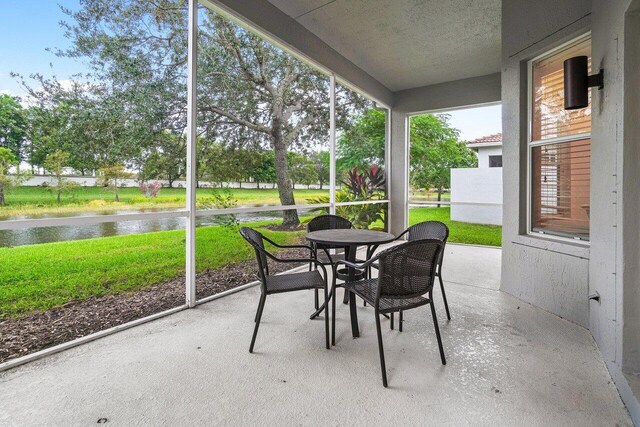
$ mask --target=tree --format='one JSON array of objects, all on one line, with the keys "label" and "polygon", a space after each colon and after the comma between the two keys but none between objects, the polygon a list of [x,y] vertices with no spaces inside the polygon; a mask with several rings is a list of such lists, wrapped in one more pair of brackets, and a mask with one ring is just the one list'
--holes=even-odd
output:
[{"label": "tree", "polygon": [[98,181],[98,185],[105,187],[114,193],[116,202],[119,202],[119,189],[122,185],[122,181],[132,177],[132,174],[126,171],[123,165],[119,164],[106,166],[100,169],[100,175]]},{"label": "tree", "polygon": [[19,161],[11,150],[0,146],[0,206],[6,205],[5,194],[8,188],[17,185],[19,178],[9,175],[10,169],[13,167],[17,167]]},{"label": "tree", "polygon": [[275,165],[275,157],[273,151],[262,151],[258,152],[254,151],[248,151],[247,153],[250,160],[248,163],[250,166],[248,173],[255,181],[258,189],[260,187],[260,183],[272,183],[276,181],[277,175]]},{"label": "tree", "polygon": [[49,190],[55,193],[57,197],[57,203],[61,204],[61,195],[64,193],[70,192],[80,184],[76,183],[67,179],[63,176],[64,170],[68,163],[70,158],[69,154],[59,150],[58,150],[48,155],[45,161],[45,169],[49,171],[53,175],[53,179],[51,184]]},{"label": "tree", "polygon": [[24,111],[17,98],[11,96],[6,94],[0,94],[0,147],[10,150],[19,163],[22,159],[23,153],[23,148],[26,138],[27,124]]},{"label": "tree", "polygon": [[[443,191],[450,187],[450,168],[477,167],[477,156],[459,140],[459,131],[451,126],[449,122],[450,116],[445,114],[412,116],[410,123],[410,182],[413,186],[427,189],[435,188],[438,193],[438,201],[441,201]],[[338,152],[337,169],[342,172],[346,168],[360,167],[384,161],[385,123],[385,114],[381,111],[370,109],[363,115],[357,118],[338,141]]]},{"label": "tree", "polygon": [[243,163],[238,160],[238,154],[235,150],[225,147],[222,143],[216,142],[203,141],[199,150],[198,161],[198,176],[208,181],[216,183],[222,187],[224,182],[231,182],[240,181],[244,174],[242,170]]},{"label": "tree", "polygon": [[299,183],[309,186],[312,184],[317,182],[317,175],[316,166],[313,160],[302,154],[293,152],[288,152],[288,159],[291,178],[294,189],[296,184]]},{"label": "tree", "polygon": [[384,164],[385,152],[385,140],[386,114],[382,111],[374,109],[368,109],[364,114],[357,116],[353,123],[346,126],[346,130],[337,142],[336,165],[337,172],[340,174],[345,171],[358,167],[368,166],[374,164]]},{"label": "tree", "polygon": [[330,155],[329,151],[322,151],[313,154],[312,158],[315,164],[318,183],[319,183],[319,188],[323,189],[324,184],[329,182],[330,178]]},{"label": "tree", "polygon": [[156,141],[162,141],[164,129],[160,128],[153,124],[151,118],[139,113],[140,106],[127,104],[122,98],[104,83],[73,81],[69,84],[63,84],[55,79],[46,79],[39,74],[31,76],[36,83],[29,84],[22,76],[18,76],[34,105],[28,109],[28,143],[25,149],[29,163],[33,166],[43,167],[46,157],[57,150],[69,153],[70,157],[67,166],[85,175],[93,172],[104,164],[122,163],[141,168],[144,154],[149,152]]},{"label": "tree", "polygon": [[[295,205],[286,152],[307,142],[326,138],[328,127],[328,78],[295,58],[206,8],[202,8],[199,37],[198,109],[201,132],[206,133],[213,129],[229,146],[269,148],[274,152],[275,176],[282,205]],[[110,88],[120,102],[131,106],[130,110],[154,127],[178,129],[184,127],[186,98],[186,3],[180,0],[163,0],[159,2],[146,2],[130,0],[85,0],[79,12],[66,11],[73,21],[65,26],[73,44],[72,49],[61,54],[76,57],[88,57],[94,67],[94,75]],[[296,226],[300,223],[296,210],[287,210],[284,216],[284,226]]]},{"label": "tree", "polygon": [[184,135],[179,135],[169,131],[165,131],[157,135],[151,147],[140,162],[141,166],[140,171],[140,177],[142,180],[159,179],[166,179],[170,189],[175,181],[184,175],[186,167],[186,140]]},{"label": "tree", "polygon": [[451,127],[449,123],[450,116],[445,114],[437,115],[427,114],[411,118],[410,173],[410,182],[414,187],[430,189],[434,187],[437,192],[439,201],[441,201],[444,190],[450,188],[450,169],[455,168],[477,167],[477,157],[473,151],[466,147],[465,143],[458,140],[459,131]]}]

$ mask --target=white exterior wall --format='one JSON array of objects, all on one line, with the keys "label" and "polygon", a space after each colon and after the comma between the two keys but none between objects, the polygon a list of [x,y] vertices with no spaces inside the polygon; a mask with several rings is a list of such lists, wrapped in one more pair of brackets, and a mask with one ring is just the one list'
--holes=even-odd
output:
[{"label": "white exterior wall", "polygon": [[501,289],[517,297],[583,326],[589,327],[589,247],[572,242],[556,240],[527,234],[527,153],[528,97],[527,64],[529,60],[589,30],[590,0],[546,0],[535,2],[516,0],[503,3],[502,49],[503,161],[504,206],[503,217],[503,248]]},{"label": "white exterior wall", "polygon": [[[640,384],[637,374],[640,369],[640,317],[638,313],[639,230],[637,184],[640,180],[639,143],[640,126],[637,113],[640,102],[637,73],[640,54],[637,50],[640,1],[636,0],[636,20],[625,28],[625,14],[632,2],[628,0],[515,0],[503,3],[502,60],[504,207],[503,244],[501,289],[535,305],[589,328],[596,341],[614,381],[635,422],[640,425]],[[526,221],[527,205],[527,61],[590,30],[592,38],[592,65],[605,70],[604,90],[592,89],[591,197],[590,244],[584,245],[527,235]],[[627,66],[625,55],[635,50],[635,66]],[[587,298],[596,292],[601,296],[599,302]],[[625,88],[625,81],[633,83]]]},{"label": "white exterior wall", "polygon": [[[226,187],[230,188],[257,189],[257,183],[253,182],[244,182],[240,183],[236,182],[214,183],[212,182],[200,181],[199,186],[203,188]],[[21,185],[32,187],[46,185],[52,182],[53,178],[47,174],[40,176],[32,176]],[[97,177],[66,176],[65,179],[72,182],[75,182],[81,186],[90,187],[96,186]],[[138,187],[139,181],[135,179],[125,179],[121,181],[121,187]],[[313,184],[309,186],[301,184],[296,184],[294,189],[320,189],[319,184]],[[186,181],[182,180],[175,180],[173,183],[173,188],[186,188]],[[276,183],[260,183],[260,189],[271,189],[276,188]],[[163,187],[168,187],[169,183],[167,180],[156,180],[161,183]],[[328,184],[325,184],[323,188],[328,189]]]},{"label": "white exterior wall", "polygon": [[490,168],[461,168],[451,169],[451,219],[455,221],[495,225],[502,225],[502,197],[503,193],[502,168]]},{"label": "white exterior wall", "polygon": [[477,149],[478,163],[478,168],[489,168],[489,156],[502,155],[502,146],[496,146],[494,147],[485,147]]}]

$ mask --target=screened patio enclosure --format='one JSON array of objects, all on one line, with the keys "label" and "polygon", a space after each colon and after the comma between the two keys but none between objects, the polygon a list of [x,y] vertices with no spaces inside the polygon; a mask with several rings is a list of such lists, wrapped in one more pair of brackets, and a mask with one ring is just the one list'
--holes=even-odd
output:
[{"label": "screened patio enclosure", "polygon": [[[9,409],[0,408],[0,420],[20,419],[24,424],[67,404],[54,421],[108,420],[145,423],[190,421],[219,424],[268,422],[288,424],[404,422],[408,424],[507,425],[632,425],[640,422],[640,317],[637,313],[638,231],[638,106],[637,84],[639,1],[557,1],[397,1],[189,0],[185,12],[185,167],[186,203],[184,208],[138,213],[0,221],[0,231],[169,218],[184,219],[184,245],[175,251],[186,272],[180,283],[181,304],[133,322],[1,364],[0,385],[12,402]],[[265,309],[265,321],[254,356],[247,353],[259,291],[253,282],[219,294],[199,285],[203,272],[201,219],[270,212],[294,223],[312,215],[372,209],[372,220],[361,227],[383,229],[398,236],[409,224],[410,120],[414,115],[498,103],[503,105],[503,224],[501,249],[447,245],[445,279],[453,319],[441,326],[449,363],[441,367],[426,313],[408,315],[402,334],[383,324],[392,388],[377,391],[378,367],[371,307],[357,306],[362,337],[351,339],[347,309],[338,304],[336,348],[324,351],[322,321],[307,320],[313,303],[310,292],[287,296]],[[296,183],[281,173],[270,181],[281,203],[214,206],[198,203],[200,140],[207,135],[225,135],[239,116],[216,108],[202,82],[218,74],[202,41],[217,34],[206,27],[217,18],[233,26],[222,38],[245,37],[237,49],[245,49],[252,36],[269,44],[284,66],[270,79],[237,65],[227,74],[245,75],[258,94],[274,91],[275,107],[267,109],[261,99],[243,100],[263,117],[290,118],[281,135],[258,120],[246,123],[240,137],[255,140],[259,150],[273,149],[273,163],[294,165],[294,158],[278,148],[279,137],[303,142],[296,148],[298,157],[328,155],[328,176],[321,195],[292,199]],[[562,107],[561,62],[575,53],[589,56],[591,68],[605,68],[604,89],[591,89],[589,108],[568,115]],[[364,164],[348,164],[341,140],[348,131],[345,125],[353,109],[384,118],[375,151],[365,144]],[[361,167],[383,171],[385,183],[372,194],[351,201],[340,198],[347,174]],[[260,85],[285,81],[305,66],[312,78],[292,98]],[[101,386],[74,383],[74,368]],[[255,397],[256,389],[281,400],[275,406]],[[35,388],[57,390],[52,396],[28,392]],[[210,401],[218,406],[211,411],[202,410]],[[260,65],[260,52],[250,55]]]}]

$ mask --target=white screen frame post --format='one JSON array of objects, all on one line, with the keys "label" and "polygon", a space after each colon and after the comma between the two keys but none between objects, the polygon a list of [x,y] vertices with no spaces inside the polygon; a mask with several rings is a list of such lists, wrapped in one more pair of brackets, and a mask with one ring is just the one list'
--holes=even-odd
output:
[{"label": "white screen frame post", "polygon": [[196,156],[197,130],[197,62],[198,6],[198,0],[189,0],[188,9],[188,54],[187,65],[188,69],[187,82],[187,135],[186,184],[187,188],[186,207],[187,213],[185,246],[186,252],[185,296],[187,305],[191,308],[195,307],[197,299],[196,292],[196,250],[195,246],[196,232],[196,174],[197,160]]}]

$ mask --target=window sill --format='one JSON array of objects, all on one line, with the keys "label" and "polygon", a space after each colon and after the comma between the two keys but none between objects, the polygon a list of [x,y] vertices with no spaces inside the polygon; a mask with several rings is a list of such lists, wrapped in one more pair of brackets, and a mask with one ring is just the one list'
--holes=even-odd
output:
[{"label": "window sill", "polygon": [[512,241],[512,243],[520,245],[558,253],[589,260],[590,248],[589,243],[587,242],[564,240],[551,237],[527,234],[525,235],[517,235]]}]

